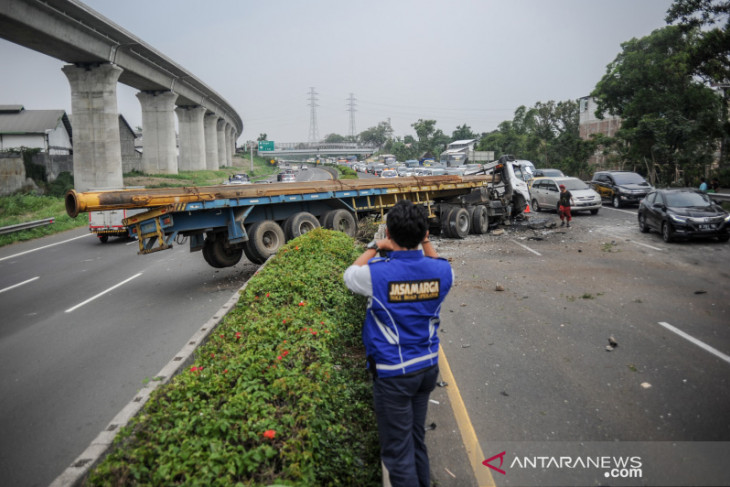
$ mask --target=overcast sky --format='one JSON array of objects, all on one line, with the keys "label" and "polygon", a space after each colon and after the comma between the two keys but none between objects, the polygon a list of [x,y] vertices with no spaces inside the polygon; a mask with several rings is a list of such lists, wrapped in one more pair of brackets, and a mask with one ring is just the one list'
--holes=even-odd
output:
[{"label": "overcast sky", "polygon": [[[620,51],[622,42],[645,36],[662,26],[671,0],[287,0],[86,0],[88,6],[135,35],[202,80],[235,108],[244,122],[244,131],[238,140],[239,145],[266,132],[268,139],[280,142],[307,142],[310,129],[309,89],[313,86],[318,94],[317,125],[319,138],[331,133],[350,134],[349,95],[354,94],[356,134],[390,118],[396,136],[415,135],[411,125],[419,119],[433,119],[448,136],[464,122],[476,133],[494,130],[503,120],[511,120],[518,105],[532,106],[537,102],[575,100],[590,93]],[[3,69],[0,85],[0,104],[22,104],[28,109],[71,109],[70,87],[61,70],[63,62],[0,39],[0,59]],[[141,126],[141,109],[133,89],[120,84],[118,88],[118,109],[133,127]]]}]

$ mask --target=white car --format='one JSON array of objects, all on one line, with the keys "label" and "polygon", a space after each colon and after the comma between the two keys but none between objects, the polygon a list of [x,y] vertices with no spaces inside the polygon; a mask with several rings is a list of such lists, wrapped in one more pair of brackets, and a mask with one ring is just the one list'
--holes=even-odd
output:
[{"label": "white car", "polygon": [[570,207],[572,212],[581,211],[589,211],[593,215],[597,214],[602,205],[601,198],[599,194],[584,182],[577,178],[571,177],[543,177],[535,180],[530,189],[531,201],[531,209],[537,212],[543,210],[557,210],[560,192],[559,186],[563,184],[572,195],[574,204]]},{"label": "white car", "polygon": [[396,170],[388,169],[381,171],[380,177],[385,178],[389,178],[398,177],[398,174]]}]

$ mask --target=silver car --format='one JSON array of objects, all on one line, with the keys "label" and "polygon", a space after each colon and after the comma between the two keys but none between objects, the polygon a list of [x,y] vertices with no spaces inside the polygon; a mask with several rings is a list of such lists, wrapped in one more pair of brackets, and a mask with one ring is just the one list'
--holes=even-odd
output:
[{"label": "silver car", "polygon": [[599,194],[578,178],[568,177],[544,177],[535,180],[530,190],[532,210],[536,211],[547,210],[557,210],[560,192],[559,185],[565,185],[567,190],[572,194],[574,204],[570,207],[573,212],[580,211],[589,211],[593,215],[597,214],[602,205],[601,198]]}]

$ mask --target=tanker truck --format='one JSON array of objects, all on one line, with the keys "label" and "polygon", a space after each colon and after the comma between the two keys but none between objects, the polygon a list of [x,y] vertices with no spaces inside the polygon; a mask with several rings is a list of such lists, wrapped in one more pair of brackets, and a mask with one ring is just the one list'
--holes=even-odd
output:
[{"label": "tanker truck", "polygon": [[85,212],[125,209],[145,209],[143,213],[134,214],[123,220],[130,234],[138,239],[140,254],[149,254],[171,248],[184,237],[188,238],[191,253],[200,251],[208,264],[217,268],[233,266],[244,256],[253,263],[262,264],[287,241],[320,226],[344,232],[355,237],[359,220],[368,216],[382,216],[400,200],[407,199],[425,206],[429,214],[431,233],[453,238],[465,238],[469,233],[480,234],[520,214],[529,198],[527,185],[516,175],[511,161],[506,160],[499,164],[495,164],[478,174],[465,176],[454,175],[382,179],[340,180],[222,186],[77,192],[70,189],[65,198],[66,212],[73,217]]}]

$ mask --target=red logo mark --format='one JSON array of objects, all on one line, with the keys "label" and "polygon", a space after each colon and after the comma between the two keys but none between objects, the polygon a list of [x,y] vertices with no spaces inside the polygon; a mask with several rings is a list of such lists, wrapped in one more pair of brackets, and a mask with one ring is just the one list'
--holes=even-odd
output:
[{"label": "red logo mark", "polygon": [[497,467],[490,464],[490,462],[498,458],[500,459],[500,463],[499,467],[502,467],[504,458],[506,451],[504,451],[500,453],[490,458],[489,458],[482,462],[483,464],[484,465],[506,476],[506,472],[500,468]]}]

